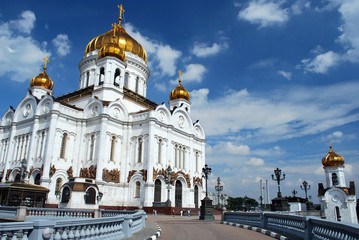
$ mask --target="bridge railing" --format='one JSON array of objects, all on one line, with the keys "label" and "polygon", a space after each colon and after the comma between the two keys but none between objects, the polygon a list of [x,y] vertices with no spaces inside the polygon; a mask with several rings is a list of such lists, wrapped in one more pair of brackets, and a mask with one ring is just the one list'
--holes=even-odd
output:
[{"label": "bridge railing", "polygon": [[141,230],[145,225],[145,220],[146,214],[143,210],[132,214],[125,214],[112,217],[90,218],[76,218],[68,219],[65,217],[61,220],[50,220],[36,219],[24,222],[12,222],[0,223],[0,233],[1,239],[14,239],[43,240],[89,239],[120,239],[132,236],[132,234]]},{"label": "bridge railing", "polygon": [[353,239],[359,239],[359,226],[357,225],[338,222],[334,222],[313,217],[306,217],[273,213],[256,213],[234,212],[225,212],[223,218],[223,222],[228,222],[259,227],[274,231],[288,237],[290,239],[301,239],[310,240],[329,239],[334,240]]}]

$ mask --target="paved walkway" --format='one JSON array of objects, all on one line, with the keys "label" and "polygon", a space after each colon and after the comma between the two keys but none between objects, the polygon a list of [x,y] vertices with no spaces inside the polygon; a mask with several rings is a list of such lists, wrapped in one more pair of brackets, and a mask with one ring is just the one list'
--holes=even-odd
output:
[{"label": "paved walkway", "polygon": [[148,238],[157,232],[157,227],[155,223],[156,221],[162,230],[161,236],[158,238],[161,240],[223,240],[221,239],[230,240],[234,239],[239,240],[251,240],[255,239],[262,240],[273,240],[273,238],[253,231],[231,226],[220,224],[219,216],[217,216],[216,221],[204,221],[198,220],[198,216],[194,217],[176,216],[174,217],[166,215],[159,215],[155,216],[149,214],[146,223],[146,228],[127,240],[142,240]]}]

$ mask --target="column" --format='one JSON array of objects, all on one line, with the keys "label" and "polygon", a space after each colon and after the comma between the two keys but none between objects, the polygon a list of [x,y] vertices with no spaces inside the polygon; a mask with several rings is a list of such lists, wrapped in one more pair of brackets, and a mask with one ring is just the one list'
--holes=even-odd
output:
[{"label": "column", "polygon": [[11,132],[8,146],[8,150],[5,156],[4,161],[5,165],[4,168],[4,172],[2,180],[2,182],[3,182],[7,181],[5,180],[7,171],[14,154],[14,149],[16,145],[16,141],[14,138],[16,134],[16,126],[12,122],[13,125],[11,129]]},{"label": "column", "polygon": [[46,140],[46,144],[43,161],[43,173],[41,179],[41,185],[48,188],[50,183],[49,174],[50,167],[52,160],[54,145],[56,132],[56,128],[59,115],[57,112],[51,115],[49,127],[49,131],[48,136]]},{"label": "column", "polygon": [[[29,149],[27,160],[27,171],[30,172],[31,166],[33,166],[34,159],[36,158],[36,151],[37,147],[36,140],[36,134],[39,128],[39,117],[37,116],[35,116],[33,126]],[[26,176],[25,181],[28,181],[28,177],[27,178]],[[40,133],[40,137],[41,139],[41,135]]]},{"label": "column", "polygon": [[99,138],[98,144],[95,150],[98,149],[96,156],[95,154],[97,160],[96,164],[97,168],[96,173],[96,182],[103,182],[102,177],[102,173],[104,166],[105,159],[106,143],[106,134],[108,119],[108,115],[101,114],[101,122]]},{"label": "column", "polygon": [[146,166],[147,174],[147,181],[145,184],[145,201],[144,206],[152,206],[152,202],[154,201],[154,193],[153,174],[153,170],[155,158],[154,153],[157,151],[154,151],[154,146],[155,139],[153,133],[153,132],[155,125],[153,121],[149,121],[149,128],[147,146],[146,148],[147,152],[146,159],[143,159],[145,164],[142,166]]}]

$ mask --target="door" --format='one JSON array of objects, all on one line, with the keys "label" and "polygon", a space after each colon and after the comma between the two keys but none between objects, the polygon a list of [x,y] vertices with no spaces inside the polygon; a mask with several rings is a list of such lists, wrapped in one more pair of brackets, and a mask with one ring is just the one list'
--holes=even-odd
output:
[{"label": "door", "polygon": [[155,187],[154,198],[154,202],[161,202],[161,182],[158,178],[155,182]]},{"label": "door", "polygon": [[180,208],[182,208],[182,183],[178,180],[177,179],[175,186],[175,207]]},{"label": "door", "polygon": [[195,208],[198,208],[198,186],[196,185],[194,189],[194,200]]}]

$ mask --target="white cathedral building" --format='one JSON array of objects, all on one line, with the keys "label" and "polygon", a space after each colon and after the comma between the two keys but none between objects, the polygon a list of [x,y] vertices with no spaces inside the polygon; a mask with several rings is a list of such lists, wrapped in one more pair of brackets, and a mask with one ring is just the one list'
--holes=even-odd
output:
[{"label": "white cathedral building", "polygon": [[191,109],[190,94],[181,84],[181,74],[178,85],[170,94],[169,108],[164,103],[158,104],[146,98],[147,84],[150,73],[147,62],[147,55],[142,46],[127,33],[121,24],[123,10],[121,5],[118,25],[114,24],[111,30],[95,38],[89,42],[79,66],[80,74],[78,90],[58,97],[53,96],[53,82],[46,73],[46,58],[43,72],[31,79],[30,86],[25,96],[15,109],[11,107],[6,111],[1,120],[0,133],[0,170],[2,183],[21,181],[31,184],[41,185],[49,190],[46,202],[47,206],[76,208],[121,207],[128,209],[132,207],[152,207],[154,202],[167,202],[167,169],[169,162],[172,169],[169,196],[172,207],[192,208],[199,207],[200,200],[204,197],[201,169],[205,164],[205,133],[200,123],[191,119]]},{"label": "white cathedral building", "polygon": [[318,196],[320,201],[321,207],[325,214],[326,219],[334,221],[340,221],[348,223],[353,223],[357,224],[358,222],[356,210],[356,199],[355,186],[354,181],[351,181],[348,188],[345,183],[344,164],[344,158],[336,153],[332,150],[332,146],[330,146],[330,150],[326,156],[322,160],[322,164],[324,169],[326,180],[326,188],[324,188],[323,183],[319,183],[318,192]]}]

